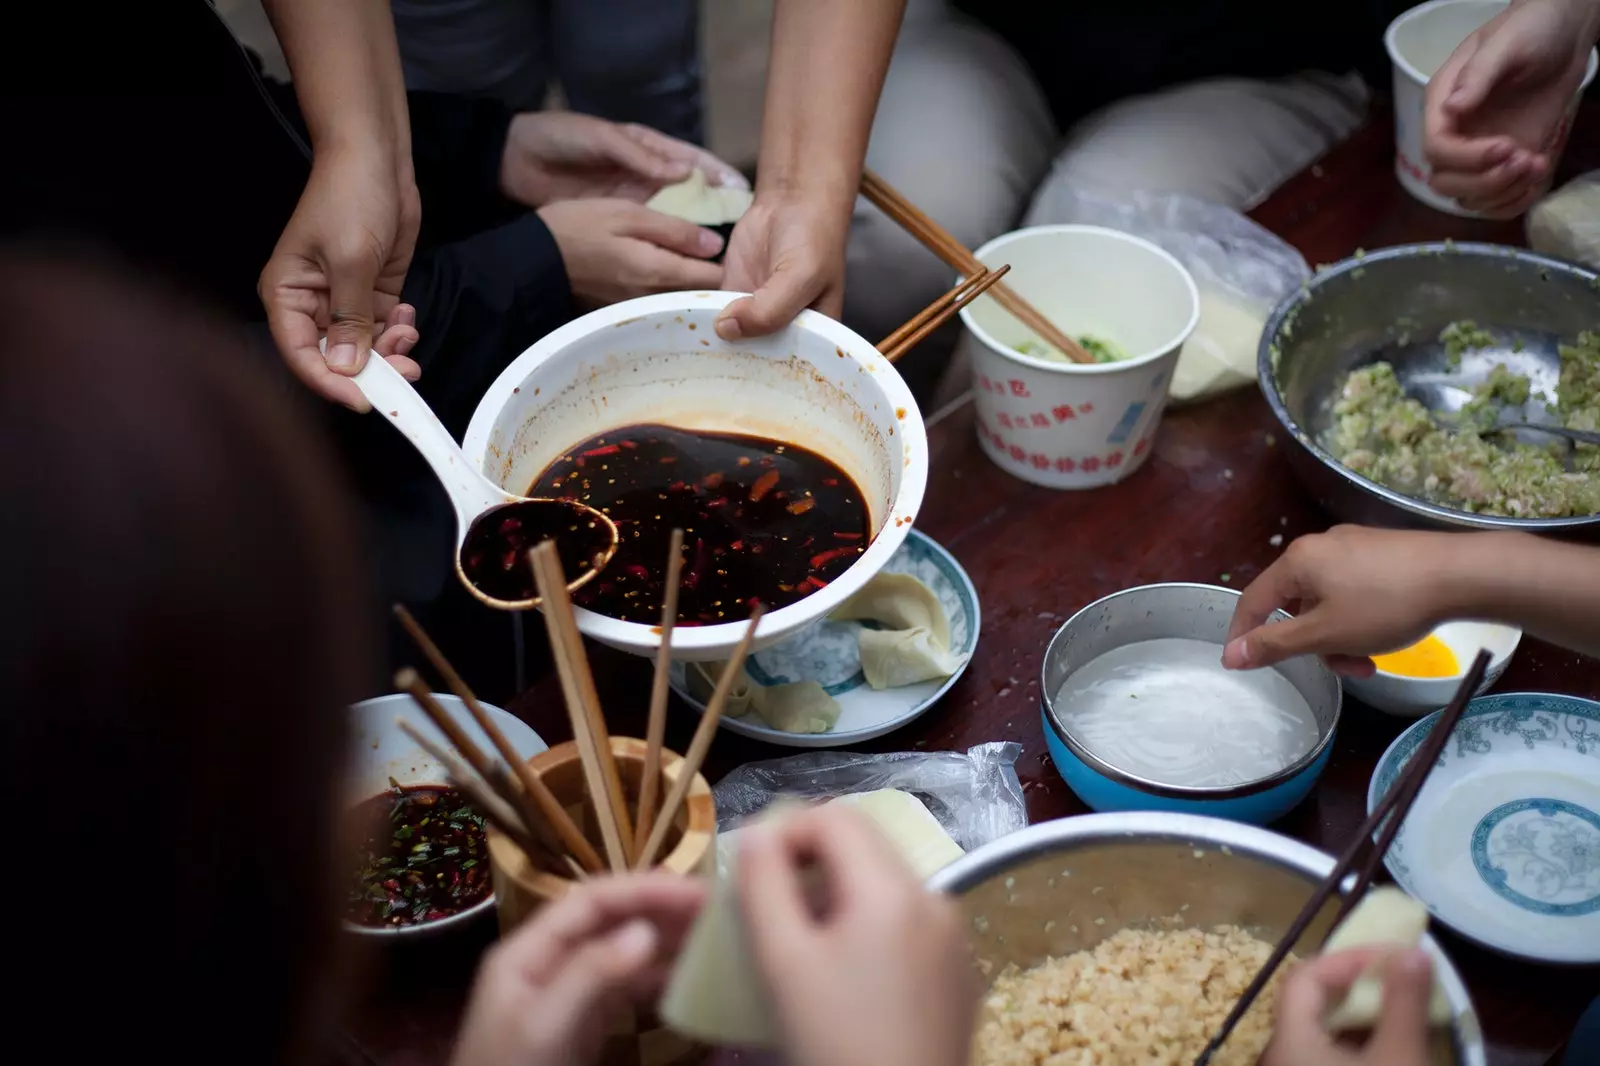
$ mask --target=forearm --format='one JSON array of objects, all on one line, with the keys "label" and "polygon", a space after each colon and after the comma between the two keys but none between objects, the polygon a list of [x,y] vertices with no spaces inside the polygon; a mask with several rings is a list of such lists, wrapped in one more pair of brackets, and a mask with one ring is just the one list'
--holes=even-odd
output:
[{"label": "forearm", "polygon": [[387,0],[262,0],[291,69],[295,89],[315,151],[361,150],[386,152],[409,175],[411,145],[404,84],[392,17]]},{"label": "forearm", "polygon": [[875,111],[904,8],[904,0],[776,0],[757,192],[814,194],[837,199],[845,214],[853,203]]},{"label": "forearm", "polygon": [[1518,533],[1487,533],[1483,534],[1447,534],[1461,545],[1451,544],[1449,573],[1440,592],[1446,616],[1475,618],[1516,626],[1533,636],[1588,655],[1600,656],[1600,548],[1554,541]]}]

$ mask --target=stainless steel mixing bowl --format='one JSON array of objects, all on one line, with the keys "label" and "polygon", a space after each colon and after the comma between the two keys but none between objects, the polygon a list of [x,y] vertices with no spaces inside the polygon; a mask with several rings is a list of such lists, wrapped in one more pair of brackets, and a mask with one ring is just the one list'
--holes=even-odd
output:
[{"label": "stainless steel mixing bowl", "polygon": [[[985,845],[933,875],[928,887],[955,895],[971,922],[974,948],[981,968],[993,977],[1009,963],[1023,968],[1091,947],[1124,928],[1143,926],[1177,917],[1201,929],[1231,923],[1276,943],[1323,877],[1333,869],[1334,859],[1308,846],[1264,829],[1216,818],[1160,812],[1124,812],[1071,817],[1034,825]],[[1422,947],[1430,955],[1455,1017],[1450,1040],[1441,1032],[1432,1061],[1484,1066],[1486,1054],[1480,1026],[1463,982],[1438,943],[1425,936]],[[1310,954],[1320,944],[1337,909],[1337,900],[1328,903],[1301,942],[1302,953]]]},{"label": "stainless steel mixing bowl", "polygon": [[[1535,391],[1553,400],[1559,373],[1558,344],[1569,343],[1582,331],[1600,329],[1600,282],[1593,271],[1508,246],[1445,243],[1400,246],[1351,258],[1324,270],[1277,306],[1264,327],[1258,354],[1258,377],[1263,394],[1288,435],[1290,463],[1321,505],[1341,520],[1371,525],[1456,529],[1517,529],[1570,536],[1600,537],[1600,515],[1550,519],[1521,519],[1478,515],[1412,498],[1346,469],[1320,444],[1333,420],[1332,409],[1347,373],[1379,359],[1391,363],[1408,392],[1436,411],[1457,410],[1496,362],[1529,376]],[[1494,334],[1496,346],[1467,353],[1453,366],[1438,338],[1445,325],[1468,319]]]}]

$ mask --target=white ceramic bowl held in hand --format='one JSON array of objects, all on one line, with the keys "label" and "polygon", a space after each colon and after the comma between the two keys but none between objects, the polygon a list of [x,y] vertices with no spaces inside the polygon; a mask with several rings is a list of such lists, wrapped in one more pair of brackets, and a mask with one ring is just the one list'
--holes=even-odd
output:
[{"label": "white ceramic bowl held in hand", "polygon": [[[1437,210],[1464,217],[1483,217],[1430,189],[1431,170],[1423,151],[1425,90],[1429,81],[1467,37],[1509,7],[1509,0],[1431,0],[1402,13],[1388,27],[1384,41],[1393,68],[1393,95],[1396,129],[1396,174],[1401,185],[1414,197]],[[1595,77],[1597,60],[1595,49],[1590,50],[1585,74],[1551,148],[1558,158],[1585,89]]]},{"label": "white ceramic bowl held in hand", "polygon": [[[713,328],[716,314],[741,293],[685,292],[643,297],[594,311],[549,334],[512,362],[480,401],[464,440],[467,460],[497,485],[519,494],[569,448],[600,433],[642,423],[659,423],[693,431],[739,433],[797,443],[830,459],[862,488],[873,541],[847,570],[819,591],[761,618],[754,649],[766,648],[824,617],[876,574],[902,544],[922,503],[928,468],[927,440],[920,412],[902,378],[872,344],[844,326],[816,312],[804,311],[789,326],[768,337],[722,342]],[[747,625],[739,622],[676,629],[671,640],[675,660],[714,661],[728,659]],[[621,621],[579,608],[576,613],[579,630],[602,643],[636,654],[652,655],[660,643],[655,626]]]},{"label": "white ceramic bowl held in hand", "polygon": [[1190,274],[1174,257],[1148,241],[1114,230],[1087,225],[1053,225],[1021,229],[983,245],[974,255],[987,266],[1013,265],[1007,283],[1061,329],[1073,336],[1091,335],[1120,347],[1130,358],[1115,363],[1081,364],[1024,354],[1016,346],[1039,339],[991,298],[983,295],[959,313],[965,328],[960,344],[968,351],[973,372],[978,435],[984,452],[1002,469],[1032,483],[1060,489],[1085,489],[1121,481],[1147,460],[1181,348],[1199,321],[1198,293]]}]

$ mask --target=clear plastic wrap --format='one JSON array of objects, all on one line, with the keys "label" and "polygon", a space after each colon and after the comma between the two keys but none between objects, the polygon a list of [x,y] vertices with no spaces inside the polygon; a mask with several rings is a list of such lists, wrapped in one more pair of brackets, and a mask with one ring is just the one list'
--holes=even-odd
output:
[{"label": "clear plastic wrap", "polygon": [[1200,296],[1200,321],[1181,353],[1170,391],[1173,402],[1193,402],[1255,382],[1257,349],[1262,328],[1273,306],[1310,276],[1310,268],[1297,250],[1242,214],[1222,206],[1187,196],[1134,193],[1116,201],[1053,183],[1045,188],[1030,213],[1031,222],[1090,224],[1118,230],[1149,240],[1174,256],[1193,276]]},{"label": "clear plastic wrap", "polygon": [[1600,269],[1600,169],[1580,175],[1537,202],[1527,215],[1526,226],[1528,243],[1535,251],[1582,264],[1592,269]]},{"label": "clear plastic wrap", "polygon": [[780,799],[819,802],[851,794],[892,788],[913,794],[924,803],[948,834],[965,850],[971,850],[1028,825],[1025,801],[1015,767],[1022,746],[1011,741],[978,745],[965,752],[907,752],[873,755],[824,751],[747,764],[731,772],[713,788],[720,833],[735,829]]}]

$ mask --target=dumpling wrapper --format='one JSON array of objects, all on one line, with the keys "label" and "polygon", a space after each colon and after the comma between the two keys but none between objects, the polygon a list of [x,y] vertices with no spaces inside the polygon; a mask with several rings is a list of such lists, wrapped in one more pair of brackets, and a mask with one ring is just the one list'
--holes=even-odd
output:
[{"label": "dumpling wrapper", "polygon": [[737,222],[752,204],[753,194],[749,189],[711,185],[703,171],[696,168],[685,181],[664,187],[654,194],[646,204],[647,208],[702,226],[723,226]]},{"label": "dumpling wrapper", "polygon": [[[724,709],[725,715],[739,719],[752,713],[770,727],[785,732],[801,734],[825,733],[832,729],[842,711],[839,705],[820,683],[811,680],[765,687],[754,682],[744,670],[741,675],[734,683]],[[702,703],[708,702],[722,671],[728,665],[724,663],[690,663],[686,668],[687,688]]]},{"label": "dumpling wrapper", "polygon": [[[718,873],[708,902],[697,919],[674,966],[656,1013],[675,1031],[694,1040],[713,1045],[768,1050],[777,1048],[777,1031],[772,1000],[748,947],[732,874],[737,858],[737,838],[743,829],[735,829],[718,836]],[[828,802],[853,806],[876,824],[922,878],[965,854],[921,801],[907,792],[887,789],[842,796]],[[759,819],[764,822],[795,808],[794,804],[779,800]]]},{"label": "dumpling wrapper", "polygon": [[950,651],[950,622],[936,595],[926,584],[910,574],[880,572],[829,616],[836,620],[872,620],[884,628],[875,630],[863,628],[859,636],[859,650],[863,674],[872,689],[893,688],[948,677],[960,669],[967,657]]},{"label": "dumpling wrapper", "polygon": [[[1429,923],[1425,906],[1394,886],[1382,886],[1368,890],[1367,894],[1328,938],[1322,950],[1324,954],[1361,947],[1387,945],[1403,949],[1416,948]],[[1355,981],[1342,1000],[1324,1018],[1324,1028],[1331,1033],[1368,1030],[1376,1025],[1381,1013],[1383,990],[1381,962]],[[1454,1016],[1440,981],[1435,976],[1429,1008],[1429,1020],[1432,1025],[1442,1027],[1450,1025]]]}]

